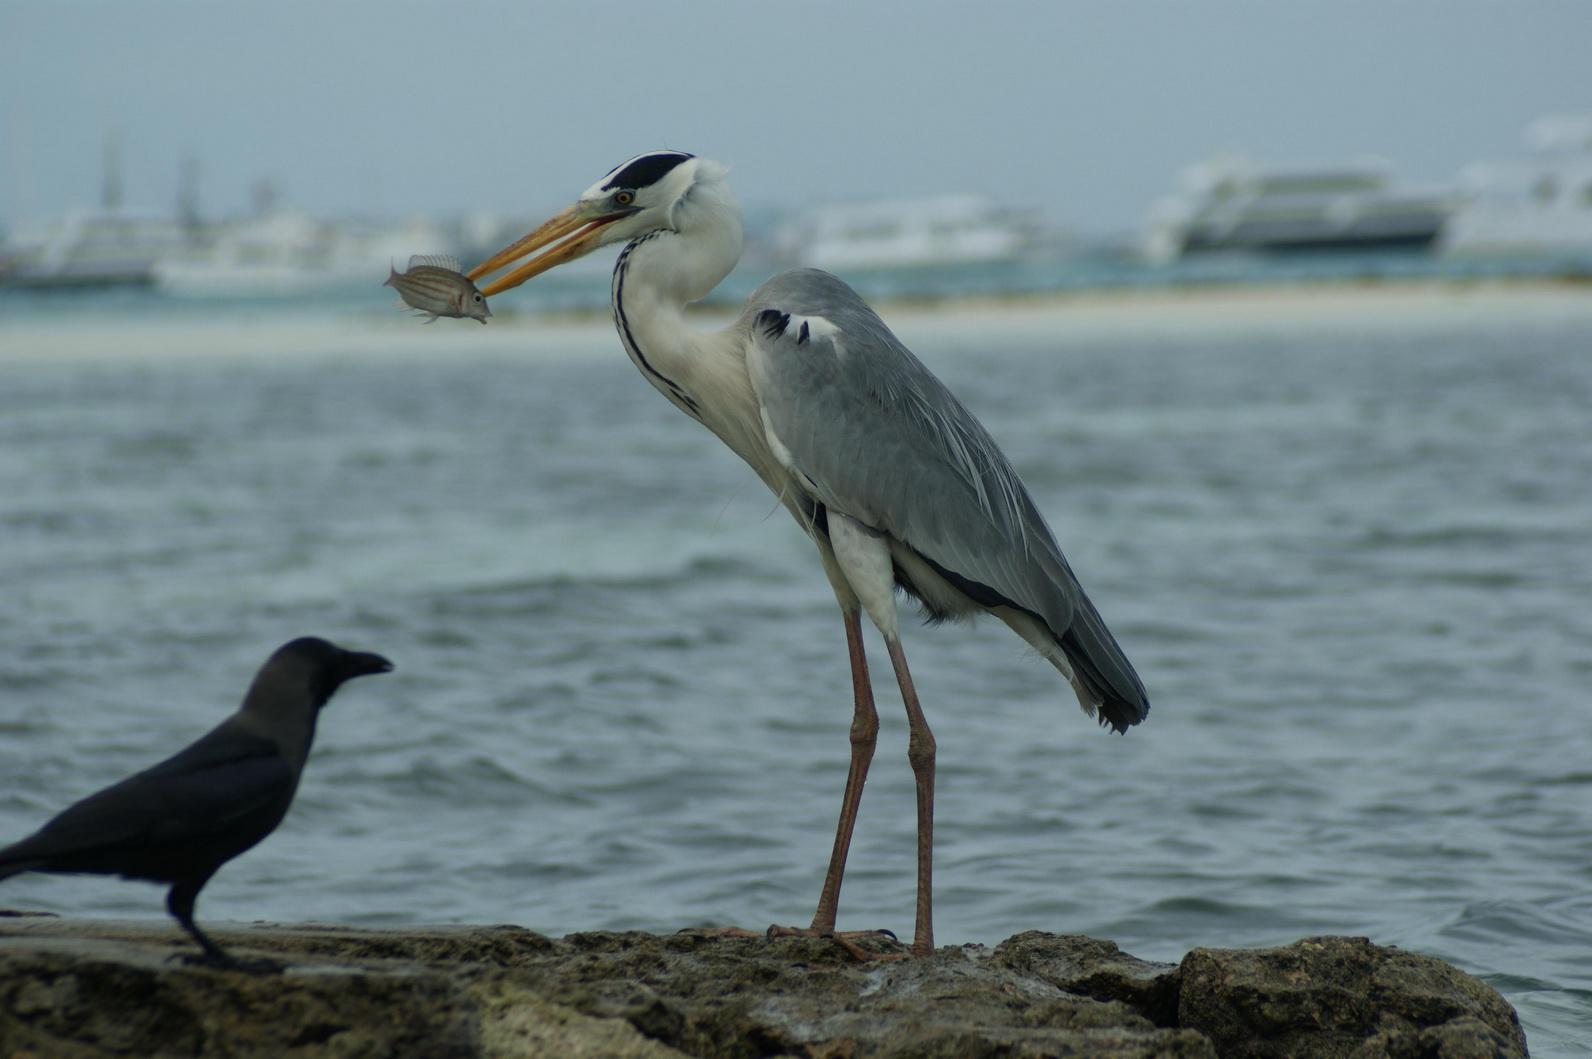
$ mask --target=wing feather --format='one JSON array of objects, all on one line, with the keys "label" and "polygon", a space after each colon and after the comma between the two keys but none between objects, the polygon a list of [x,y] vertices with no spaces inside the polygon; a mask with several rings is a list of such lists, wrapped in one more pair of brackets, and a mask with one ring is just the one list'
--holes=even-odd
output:
[{"label": "wing feather", "polygon": [[805,340],[798,325],[774,331],[772,316],[754,328],[749,369],[761,411],[800,475],[814,483],[824,504],[896,537],[939,565],[992,588],[1043,617],[1060,631],[1070,623],[1073,599],[1058,548],[1022,483],[983,426],[848,287],[827,273],[805,270],[779,275],[753,296],[754,311],[818,318],[832,326],[808,329]]},{"label": "wing feather", "polygon": [[1068,652],[1084,653],[1083,676],[1133,703],[1145,702],[1142,685],[1080,586],[1036,505],[995,441],[966,407],[898,340],[878,316],[845,283],[819,270],[797,270],[780,274],[753,294],[744,318],[752,336],[747,366],[774,451],[783,453],[799,481],[810,483],[819,502],[896,538],[944,570],[989,589],[1039,618]]}]

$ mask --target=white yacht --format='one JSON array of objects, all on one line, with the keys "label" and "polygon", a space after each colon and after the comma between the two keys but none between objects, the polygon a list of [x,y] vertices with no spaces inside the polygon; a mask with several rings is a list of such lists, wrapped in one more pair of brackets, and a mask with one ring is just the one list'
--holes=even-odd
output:
[{"label": "white yacht", "polygon": [[1154,204],[1141,245],[1146,258],[1163,263],[1187,254],[1211,251],[1261,252],[1421,249],[1431,245],[1453,207],[1453,194],[1447,187],[1399,185],[1386,163],[1370,158],[1332,166],[1288,168],[1265,166],[1241,156],[1220,156],[1187,168],[1181,175],[1178,192]]},{"label": "white yacht", "polygon": [[1018,212],[1003,209],[976,195],[948,195],[931,197],[824,206],[785,226],[775,239],[782,253],[800,264],[832,270],[905,267],[1002,261],[1018,258],[1032,246],[1034,231]]},{"label": "white yacht", "polygon": [[435,225],[419,220],[394,225],[318,221],[295,209],[274,208],[255,217],[213,225],[203,242],[161,259],[154,265],[154,278],[163,290],[178,294],[291,294],[361,282],[378,284],[386,278],[389,264],[403,267],[412,254],[443,252],[450,247],[446,236]]},{"label": "white yacht", "polygon": [[187,227],[172,217],[114,207],[75,211],[18,232],[0,250],[0,286],[40,289],[58,289],[148,285],[154,281],[153,271],[156,262],[186,245],[190,235]]},{"label": "white yacht", "polygon": [[152,283],[154,262],[186,246],[196,233],[197,221],[193,211],[192,166],[186,166],[176,217],[123,206],[120,140],[114,132],[105,137],[100,204],[97,208],[79,208],[49,220],[22,227],[0,246],[0,286],[39,289],[73,289],[121,286],[143,286]]},{"label": "white yacht", "polygon": [[1592,253],[1592,115],[1543,117],[1529,124],[1525,136],[1528,154],[1514,159],[1475,163],[1462,169],[1460,177],[1461,201],[1439,239],[1441,252],[1454,256],[1546,257]]}]

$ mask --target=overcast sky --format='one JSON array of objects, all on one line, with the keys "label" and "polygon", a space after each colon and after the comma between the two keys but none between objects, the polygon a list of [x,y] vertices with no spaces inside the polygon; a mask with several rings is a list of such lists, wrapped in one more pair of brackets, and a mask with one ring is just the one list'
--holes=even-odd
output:
[{"label": "overcast sky", "polygon": [[527,215],[561,205],[621,159],[667,145],[727,161],[741,198],[752,206],[968,190],[1042,208],[1050,220],[1092,233],[1131,228],[1183,165],[1221,149],[1299,164],[1380,155],[1410,178],[1446,180],[1467,160],[1517,153],[1524,124],[1542,113],[1592,112],[1592,0],[1186,0],[1019,3],[595,0],[585,3],[479,0],[444,4],[386,0],[277,0],[249,3],[154,0],[0,0],[0,226],[98,200],[104,136],[120,134],[126,202],[169,209],[184,155],[200,161],[202,206],[213,215],[243,210],[255,180],[275,180],[288,200],[319,214],[489,211]]}]

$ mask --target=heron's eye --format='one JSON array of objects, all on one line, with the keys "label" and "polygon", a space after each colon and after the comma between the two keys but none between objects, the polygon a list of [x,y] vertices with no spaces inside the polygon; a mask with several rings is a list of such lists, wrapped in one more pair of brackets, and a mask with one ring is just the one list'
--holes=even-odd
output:
[{"label": "heron's eye", "polygon": [[615,193],[614,200],[618,205],[627,206],[633,202],[635,197],[634,193],[628,190],[622,190]]}]

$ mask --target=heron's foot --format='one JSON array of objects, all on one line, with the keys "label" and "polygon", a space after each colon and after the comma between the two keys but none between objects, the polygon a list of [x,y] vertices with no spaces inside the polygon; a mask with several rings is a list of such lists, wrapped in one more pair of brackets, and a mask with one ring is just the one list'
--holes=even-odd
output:
[{"label": "heron's foot", "polygon": [[899,940],[893,932],[886,929],[866,931],[826,931],[813,928],[802,928],[773,925],[766,930],[766,936],[771,939],[782,937],[809,937],[826,938],[832,940],[856,960],[860,962],[891,961],[906,959],[910,953],[900,952],[879,952],[859,944],[851,939],[869,939],[873,940],[888,939],[899,946]]},{"label": "heron's foot", "polygon": [[266,957],[253,957],[245,958],[235,957],[223,952],[217,953],[178,953],[168,958],[168,962],[175,961],[190,966],[199,966],[220,970],[228,970],[251,974],[281,974],[289,965],[285,962]]}]

